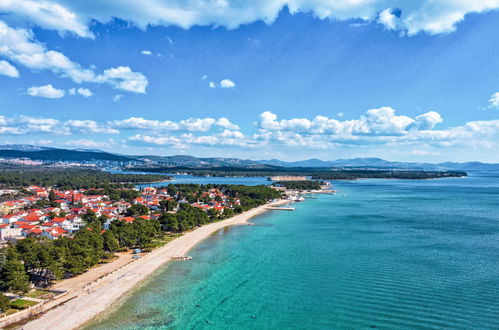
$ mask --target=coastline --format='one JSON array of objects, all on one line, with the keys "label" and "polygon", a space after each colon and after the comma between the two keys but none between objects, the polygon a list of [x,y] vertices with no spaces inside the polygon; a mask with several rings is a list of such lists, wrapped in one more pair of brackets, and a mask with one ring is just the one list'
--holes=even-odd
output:
[{"label": "coastline", "polygon": [[[172,257],[184,256],[194,247],[208,237],[214,232],[227,226],[248,224],[250,219],[267,211],[267,206],[277,206],[287,204],[289,200],[280,200],[276,202],[265,204],[225,220],[205,225],[183,235],[152,251],[141,258],[121,265],[116,269],[92,282],[82,286],[81,279],[75,278],[66,281],[78,281],[81,287],[73,292],[63,301],[54,301],[46,305],[45,313],[21,327],[23,329],[32,329],[36,330],[41,328],[60,329],[73,329],[81,327],[93,319],[98,315],[110,309],[117,301],[156,271],[170,261]],[[125,255],[109,264],[115,263],[126,258],[131,261],[130,255]],[[99,271],[100,267],[88,271],[93,272]],[[65,281],[61,281],[57,286],[64,286]]]}]

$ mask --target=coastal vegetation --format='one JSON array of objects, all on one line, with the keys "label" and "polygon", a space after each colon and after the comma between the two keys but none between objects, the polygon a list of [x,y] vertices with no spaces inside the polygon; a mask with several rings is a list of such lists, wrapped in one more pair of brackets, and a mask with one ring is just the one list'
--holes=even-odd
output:
[{"label": "coastal vegetation", "polygon": [[36,170],[0,171],[0,187],[7,188],[16,188],[34,185],[39,186],[49,186],[56,187],[60,189],[82,189],[111,187],[131,187],[135,184],[163,181],[171,179],[168,175],[148,174],[116,174],[94,170],[77,170],[73,169],[57,170],[45,170]]},{"label": "coastal vegetation", "polygon": [[[211,222],[222,220],[280,197],[280,193],[268,186],[214,185],[180,184],[176,185],[171,184],[166,187],[172,200],[162,200],[159,204],[159,213],[155,213],[146,206],[138,204],[130,205],[126,213],[133,221],[126,221],[119,219],[110,222],[109,227],[105,225],[108,219],[105,215],[97,216],[91,209],[82,215],[86,225],[71,236],[63,236],[53,240],[43,236],[29,236],[25,239],[18,240],[15,244],[8,243],[0,252],[0,292],[27,292],[32,284],[39,287],[46,287],[55,279],[69,278],[82,273],[99,263],[111,260],[115,252],[136,248],[147,251],[163,244],[180,233]],[[212,200],[206,193],[212,189],[221,192],[231,200],[239,202],[232,207],[227,207],[220,211],[214,208],[206,210],[189,205],[193,203]],[[97,191],[110,193],[111,198],[121,199],[124,193],[119,189],[105,188]],[[214,201],[218,200],[221,196],[214,196]]]},{"label": "coastal vegetation", "polygon": [[135,167],[127,169],[133,171],[156,173],[174,173],[178,172],[190,174],[194,176],[245,177],[287,176],[309,176],[314,179],[323,180],[346,180],[368,178],[387,178],[410,179],[428,179],[450,177],[458,177],[467,176],[467,173],[462,171],[435,171],[417,170],[395,169],[369,168],[326,168],[304,167],[291,167],[291,168],[267,166],[266,168],[232,167],[210,167],[202,169],[198,168],[182,167]]}]

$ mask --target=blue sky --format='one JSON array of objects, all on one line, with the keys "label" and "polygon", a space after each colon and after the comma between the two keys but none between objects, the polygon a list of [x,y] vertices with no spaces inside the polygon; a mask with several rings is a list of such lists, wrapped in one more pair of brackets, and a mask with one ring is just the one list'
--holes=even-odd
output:
[{"label": "blue sky", "polygon": [[410,4],[393,0],[330,1],[284,0],[252,1],[202,0],[172,1],[144,0],[139,7],[117,0],[103,0],[99,7],[76,1],[0,0],[0,134],[2,143],[22,143],[69,148],[93,148],[129,154],[183,154],[261,159],[277,158],[285,160],[316,158],[327,160],[355,157],[380,157],[392,160],[419,161],[479,161],[499,162],[499,92],[499,44],[495,42],[499,33],[499,1],[415,1]]}]

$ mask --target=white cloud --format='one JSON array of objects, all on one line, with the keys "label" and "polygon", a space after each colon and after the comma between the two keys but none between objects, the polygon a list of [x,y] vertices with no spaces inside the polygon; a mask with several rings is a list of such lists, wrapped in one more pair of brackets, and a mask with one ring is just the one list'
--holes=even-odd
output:
[{"label": "white cloud", "polygon": [[61,89],[54,88],[51,84],[46,84],[48,85],[40,86],[33,86],[27,89],[26,93],[31,96],[35,97],[50,98],[54,99],[61,98],[65,96],[65,91]]},{"label": "white cloud", "polygon": [[229,129],[234,130],[238,130],[240,129],[239,126],[231,122],[228,118],[222,117],[223,118],[219,118],[216,122],[216,125]]},{"label": "white cloud", "polygon": [[443,122],[443,120],[440,114],[436,112],[432,111],[431,111],[424,114],[417,116],[416,119],[415,123],[417,128],[419,129],[426,130],[432,129],[438,124]]},{"label": "white cloud", "polygon": [[143,50],[142,49],[141,54],[146,55],[152,55],[152,52],[149,50]]},{"label": "white cloud", "polygon": [[3,75],[15,78],[19,77],[19,73],[17,69],[12,65],[8,62],[3,60],[0,60],[0,75]]},{"label": "white cloud", "polygon": [[65,125],[84,133],[95,133],[116,134],[120,134],[119,130],[112,128],[107,127],[96,122],[92,120],[69,120],[65,122]]},{"label": "white cloud", "polygon": [[70,88],[68,91],[69,94],[72,95],[78,95],[76,94],[86,97],[84,98],[90,97],[94,94],[88,89],[84,88]]},{"label": "white cloud", "polygon": [[394,109],[390,107],[382,107],[375,109],[370,109],[357,120],[351,120],[341,121],[323,116],[317,116],[313,119],[299,118],[277,120],[277,116],[271,112],[267,111],[261,114],[258,125],[261,129],[266,130],[292,131],[310,134],[314,133],[321,134],[348,135],[361,135],[384,136],[405,135],[409,130],[418,129],[433,129],[437,123],[443,122],[441,116],[437,113],[432,111],[419,116],[415,119],[405,116],[396,115]]},{"label": "white cloud", "polygon": [[93,83],[104,83],[113,86],[114,88],[137,93],[145,93],[148,83],[147,79],[142,73],[134,72],[128,67],[122,66],[105,70],[102,74],[95,73],[93,69],[87,69],[76,63],[70,60],[67,56],[60,52],[47,49],[45,45],[35,40],[33,33],[29,30],[20,28],[13,28],[9,26],[4,22],[0,20],[0,55],[10,59],[15,62],[34,70],[49,70],[63,77],[69,78],[76,83],[90,82]]},{"label": "white cloud", "polygon": [[[223,88],[229,88],[227,89],[235,88],[236,86],[236,85],[232,80],[228,79],[223,79],[217,84],[216,82],[210,81],[209,83],[209,87],[212,88],[218,88],[216,87]],[[208,78],[205,76],[204,75],[202,79],[206,79],[204,77]]]},{"label": "white cloud", "polygon": [[111,84],[117,89],[138,93],[145,93],[148,84],[148,80],[146,78],[142,73],[134,72],[128,67],[122,66],[118,67],[105,70],[102,75],[97,76],[95,80],[98,82],[106,82]]},{"label": "white cloud", "polygon": [[399,30],[402,24],[400,18],[393,14],[391,9],[388,8],[384,10],[379,14],[378,22],[382,24],[388,29],[393,30]]},{"label": "white cloud", "polygon": [[62,121],[52,118],[34,117],[22,115],[23,116],[13,117],[0,116],[0,134],[47,134],[60,135],[83,134],[101,133],[104,134],[116,134],[121,133],[117,129],[110,127],[105,123],[102,123],[91,120],[73,120]]},{"label": "white cloud", "polygon": [[201,80],[206,80],[208,77],[208,75],[203,75],[201,78]]},{"label": "white cloud", "polygon": [[[232,29],[245,24],[261,21],[270,24],[274,22],[283,8],[287,6],[292,14],[310,13],[319,19],[378,21],[391,29],[395,28],[407,32],[410,36],[422,31],[432,34],[453,32],[457,23],[464,19],[467,14],[480,13],[497,9],[499,4],[498,0],[427,0],[413,1],[391,0],[256,0],[243,2],[236,0],[200,0],[168,1],[148,0],[123,2],[114,0],[101,0],[98,7],[87,1],[59,0],[55,1],[44,1],[43,3],[57,4],[76,16],[63,25],[55,20],[51,24],[41,21],[42,13],[36,13],[30,17],[47,28],[67,30],[83,35],[89,33],[76,23],[93,21],[108,22],[116,17],[132,23],[144,29],[150,26],[161,25],[165,26],[174,25],[186,28],[196,25],[224,26]],[[17,9],[16,3],[21,3],[25,7],[29,7],[33,0],[4,1],[3,11],[12,10],[21,15],[27,9]]]},{"label": "white cloud", "polygon": [[489,104],[491,108],[494,108],[499,109],[499,92],[494,92],[496,93],[492,94],[489,100]]},{"label": "white cloud", "polygon": [[120,94],[116,94],[118,95],[114,95],[113,98],[113,102],[118,102],[122,99],[124,95]]},{"label": "white cloud", "polygon": [[4,18],[10,18],[10,16],[14,16],[18,19],[24,19],[30,23],[33,23],[44,28],[56,30],[62,33],[69,31],[74,33],[81,37],[93,37],[87,26],[76,13],[70,11],[68,8],[61,5],[54,1],[14,0],[0,0],[0,10],[4,16]]},{"label": "white cloud", "polygon": [[89,89],[83,88],[78,88],[77,91],[78,94],[83,96],[87,98],[87,97],[91,97],[93,94]]},{"label": "white cloud", "polygon": [[228,79],[223,79],[220,83],[220,87],[223,88],[235,88],[236,86],[236,85],[232,80]]},{"label": "white cloud", "polygon": [[201,132],[205,132],[216,126],[234,130],[238,130],[240,128],[228,119],[224,117],[216,119],[212,118],[191,118],[179,121],[179,122],[168,121],[151,120],[140,117],[132,117],[124,120],[117,120],[109,122],[108,124],[113,127],[132,129],[139,129],[155,131],[180,131]]}]

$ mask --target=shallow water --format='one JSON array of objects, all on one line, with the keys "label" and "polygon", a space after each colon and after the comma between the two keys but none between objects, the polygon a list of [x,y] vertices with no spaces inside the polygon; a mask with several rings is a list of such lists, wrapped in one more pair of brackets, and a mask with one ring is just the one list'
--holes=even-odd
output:
[{"label": "shallow water", "polygon": [[490,329],[499,327],[499,175],[479,173],[467,178],[420,181],[386,180],[365,180],[336,182],[337,196],[321,195],[297,204],[294,212],[272,211],[254,219],[258,226],[224,228],[190,251],[195,260],[171,263],[158,272],[143,286],[130,295],[120,307],[89,327],[95,329],[319,329],[343,328],[362,329],[370,328],[393,329]]}]

